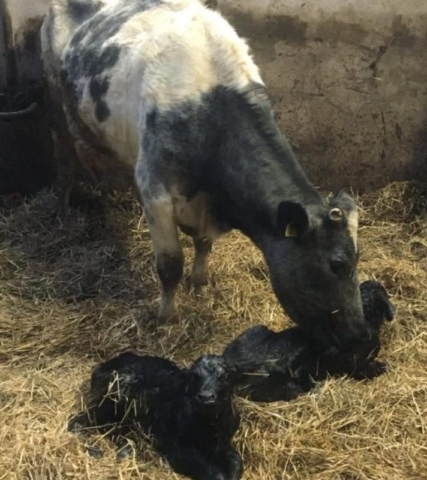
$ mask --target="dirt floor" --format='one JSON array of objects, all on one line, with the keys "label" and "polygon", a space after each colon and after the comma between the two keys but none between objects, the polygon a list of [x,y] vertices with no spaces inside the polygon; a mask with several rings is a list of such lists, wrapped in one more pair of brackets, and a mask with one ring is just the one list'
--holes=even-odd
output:
[{"label": "dirt floor", "polygon": [[[83,441],[66,431],[67,418],[80,408],[80,389],[96,363],[124,350],[168,356],[183,366],[204,352],[216,352],[245,328],[260,323],[280,330],[288,325],[270,289],[267,272],[260,254],[239,232],[224,237],[213,249],[211,283],[200,300],[194,299],[183,284],[178,293],[179,320],[155,334],[150,326],[157,308],[157,286],[149,235],[140,207],[129,193],[102,195],[90,191],[91,200],[73,209],[69,223],[61,227],[54,216],[55,198],[47,191],[26,202],[12,196],[0,202],[0,478],[14,480],[89,479],[93,480],[134,479],[166,480],[178,478],[145,441],[136,446],[134,457],[119,462],[105,438],[92,438],[105,452],[100,460],[87,455]],[[361,281],[372,277],[384,283],[398,311],[395,321],[384,326],[382,359],[387,360],[389,372],[368,384],[346,379],[330,380],[294,402],[263,405],[236,400],[243,419],[236,441],[245,463],[244,479],[400,480],[427,479],[427,216],[427,191],[415,184],[392,184],[386,189],[360,197]],[[189,239],[183,239],[188,260],[192,254]]]}]

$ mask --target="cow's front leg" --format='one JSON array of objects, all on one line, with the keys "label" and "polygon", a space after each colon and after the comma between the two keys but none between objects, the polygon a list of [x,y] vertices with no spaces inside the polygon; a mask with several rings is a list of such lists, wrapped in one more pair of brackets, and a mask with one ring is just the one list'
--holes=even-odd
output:
[{"label": "cow's front leg", "polygon": [[199,294],[202,287],[208,284],[209,271],[208,266],[208,258],[210,253],[212,249],[212,242],[209,238],[205,237],[193,237],[193,242],[195,251],[195,255],[191,275],[191,282],[194,288],[196,294]]},{"label": "cow's front leg", "polygon": [[156,259],[157,271],[161,282],[162,292],[158,314],[158,323],[161,324],[168,320],[173,315],[174,311],[175,296],[177,287],[182,276],[184,260],[183,258],[182,251],[173,251],[165,250],[156,253]]},{"label": "cow's front leg", "polygon": [[156,266],[161,285],[162,291],[158,315],[158,323],[161,324],[168,320],[174,313],[174,307],[176,290],[183,273],[184,258],[181,246],[179,241],[178,232],[174,217],[172,198],[165,193],[160,196],[152,198],[148,198],[143,194],[144,209],[146,214],[155,254]]}]

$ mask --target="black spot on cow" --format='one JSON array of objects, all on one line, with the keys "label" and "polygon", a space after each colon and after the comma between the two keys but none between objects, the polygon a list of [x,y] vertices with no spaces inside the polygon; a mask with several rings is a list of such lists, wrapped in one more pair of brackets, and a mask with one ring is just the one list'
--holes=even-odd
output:
[{"label": "black spot on cow", "polygon": [[162,0],[134,0],[125,3],[121,10],[114,15],[109,15],[102,11],[96,11],[86,19],[87,21],[77,29],[71,40],[71,47],[65,59],[65,64],[70,76],[74,80],[84,76],[89,76],[101,73],[106,69],[111,68],[115,65],[118,60],[120,53],[120,48],[116,45],[111,45],[105,46],[106,42],[119,32],[123,25],[135,15],[149,9],[162,3]]},{"label": "black spot on cow", "polygon": [[93,62],[89,64],[88,68],[88,72],[90,76],[99,74],[106,70],[112,68],[117,62],[119,58],[120,54],[120,47],[116,45],[111,45],[106,47],[98,58],[96,63]]},{"label": "black spot on cow", "polygon": [[[146,118],[146,129],[142,144],[147,157],[156,158],[158,169],[170,169],[175,162],[179,162],[180,168],[186,174],[180,179],[181,193],[189,199],[198,191],[207,192],[212,198],[212,213],[221,229],[245,228],[246,220],[233,202],[224,186],[229,177],[233,179],[231,183],[239,178],[247,183],[247,191],[257,192],[271,166],[269,156],[272,151],[283,162],[280,152],[284,149],[290,152],[290,148],[286,140],[282,138],[272,122],[273,115],[265,87],[253,83],[244,94],[222,86],[218,86],[202,97],[200,102],[188,101],[167,112],[151,111]],[[246,166],[227,165],[227,178],[222,178],[222,165],[218,158],[226,157],[231,152],[239,152],[242,140],[239,135],[230,135],[226,132],[247,131],[250,125],[255,123],[256,134],[253,139],[245,139],[244,148],[256,154],[259,168],[258,175],[253,176],[249,175]],[[259,212],[261,193],[256,196],[257,202],[249,208],[251,218],[256,217],[258,224],[271,229],[276,220],[269,217],[262,208]],[[297,166],[290,161],[287,170],[298,179]],[[160,148],[157,138],[161,131],[161,154],[156,155],[152,150]],[[282,191],[270,190],[270,197],[276,195],[280,198]],[[227,145],[221,147],[221,140],[227,136]],[[173,169],[176,182],[177,169]]]},{"label": "black spot on cow", "polygon": [[98,121],[101,122],[105,121],[110,115],[111,112],[107,104],[104,100],[102,100],[96,104],[95,113],[96,116]]},{"label": "black spot on cow", "polygon": [[68,14],[72,19],[73,21],[77,23],[85,21],[99,11],[101,4],[93,2],[92,0],[68,0]]},{"label": "black spot on cow", "polygon": [[94,101],[98,101],[105,95],[108,90],[110,81],[108,77],[98,78],[99,77],[95,77],[91,79],[89,86],[89,90],[90,94]]},{"label": "black spot on cow", "polygon": [[110,110],[105,100],[105,96],[109,88],[110,80],[108,77],[100,77],[96,76],[91,79],[89,86],[89,92],[96,106],[95,109],[95,114],[99,122],[105,121],[110,115]]},{"label": "black spot on cow", "polygon": [[74,95],[78,101],[81,93],[78,89],[79,80],[83,78],[91,78],[90,93],[95,103],[95,113],[98,120],[103,121],[109,117],[110,111],[104,99],[107,94],[109,86],[109,81],[106,75],[118,62],[121,50],[119,45],[110,44],[106,45],[107,41],[117,34],[125,23],[137,14],[161,4],[163,0],[134,0],[123,2],[123,7],[115,15],[107,14],[95,4],[86,0],[70,0],[69,14],[75,22],[85,22],[79,26],[71,39],[70,46],[64,61],[64,68],[66,81],[73,86]]}]

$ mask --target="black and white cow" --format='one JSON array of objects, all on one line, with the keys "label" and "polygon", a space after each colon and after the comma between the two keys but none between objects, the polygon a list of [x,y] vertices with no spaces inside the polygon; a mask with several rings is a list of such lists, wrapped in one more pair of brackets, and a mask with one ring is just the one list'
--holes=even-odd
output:
[{"label": "black and white cow", "polygon": [[[247,235],[263,253],[270,272],[272,285],[280,303],[294,321],[321,340],[332,341],[344,347],[362,340],[366,335],[357,275],[357,211],[353,199],[344,193],[325,200],[309,182],[286,140],[276,125],[263,81],[245,43],[223,17],[197,0],[53,0],[42,29],[42,45],[45,74],[52,107],[53,129],[57,157],[62,166],[77,153],[80,161],[122,162],[134,170],[150,229],[162,291],[159,320],[167,319],[173,313],[175,292],[182,275],[184,259],[178,236],[178,227],[193,237],[196,254],[190,279],[196,288],[205,285],[208,279],[207,260],[213,241],[221,234],[235,228]],[[74,162],[61,174],[65,204],[69,195]]]}]

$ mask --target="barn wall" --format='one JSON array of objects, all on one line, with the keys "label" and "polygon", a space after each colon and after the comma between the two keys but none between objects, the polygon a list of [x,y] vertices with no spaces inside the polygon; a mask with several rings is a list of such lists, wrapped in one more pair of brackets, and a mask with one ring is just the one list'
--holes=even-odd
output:
[{"label": "barn wall", "polygon": [[5,40],[4,23],[2,20],[4,17],[4,5],[3,0],[0,0],[0,90],[6,85],[6,49]]},{"label": "barn wall", "polygon": [[41,78],[40,54],[38,37],[38,33],[45,14],[50,4],[50,0],[2,0],[5,4],[5,15],[11,20],[9,20],[13,34],[12,38],[13,46],[15,50],[15,56],[18,81],[33,80]]},{"label": "barn wall", "polygon": [[[392,180],[414,177],[427,180],[427,0],[292,0],[209,0],[211,4],[224,13],[240,33],[248,39],[270,92],[280,126],[289,138],[312,181],[325,188],[353,187],[359,189],[379,187]],[[12,25],[19,81],[38,78],[41,72],[38,56],[37,31],[50,2],[46,0],[3,0]],[[0,49],[0,69],[3,73],[4,60]]]},{"label": "barn wall", "polygon": [[313,180],[323,187],[351,186],[357,189],[382,186],[390,181],[414,177],[427,180],[427,0],[218,0],[218,7],[231,21],[240,33],[248,39],[271,94],[282,131],[286,132],[300,159]]},{"label": "barn wall", "polygon": [[[37,101],[39,107],[31,117],[12,121],[0,121],[0,194],[18,191],[30,193],[52,182],[54,174],[54,167],[51,160],[51,147],[42,95],[39,86],[42,74],[40,59],[40,47],[38,36],[41,23],[50,2],[46,0],[0,0],[0,89],[8,88],[4,92],[7,99],[7,107],[17,110],[25,108],[33,101]],[[0,105],[3,109],[5,102],[0,101]]]}]

